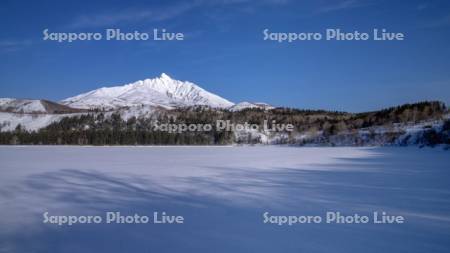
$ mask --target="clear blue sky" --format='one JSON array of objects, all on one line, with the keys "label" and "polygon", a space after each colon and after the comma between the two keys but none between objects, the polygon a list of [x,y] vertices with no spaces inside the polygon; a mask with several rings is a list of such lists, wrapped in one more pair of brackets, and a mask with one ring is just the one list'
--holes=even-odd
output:
[{"label": "clear blue sky", "polygon": [[[354,111],[362,111],[422,100],[441,100],[450,104],[450,1],[335,0],[331,1],[259,0],[117,1],[35,1],[3,0],[0,4],[0,97],[43,98],[58,100],[100,87],[121,84],[156,76],[164,71],[176,79],[193,81],[208,90],[235,102],[244,101],[266,102],[277,106]],[[103,32],[105,28],[119,28],[125,31],[150,31],[154,28],[165,28],[171,31],[185,33],[185,41],[162,42],[158,41],[101,41],[62,43],[43,41],[42,31],[47,28],[52,32]],[[383,28],[406,34],[406,40],[385,42],[367,41],[306,41],[287,43],[264,41],[262,31],[266,28],[278,32],[322,32],[328,28],[339,28],[345,31],[371,32],[373,28]]]}]

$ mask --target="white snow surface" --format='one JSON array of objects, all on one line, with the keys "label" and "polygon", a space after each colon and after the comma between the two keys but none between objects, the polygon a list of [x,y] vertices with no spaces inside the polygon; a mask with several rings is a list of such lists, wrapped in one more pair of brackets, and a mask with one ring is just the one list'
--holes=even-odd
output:
[{"label": "white snow surface", "polygon": [[11,131],[15,130],[19,123],[23,129],[30,131],[35,131],[45,127],[51,124],[51,123],[60,121],[63,117],[75,117],[80,115],[83,113],[61,114],[30,114],[14,113],[10,113],[0,112],[0,131]]},{"label": "white snow surface", "polygon": [[[450,160],[448,152],[440,149],[398,148],[307,148],[273,147],[102,147],[0,146],[0,252],[143,252],[203,252],[365,252],[369,253],[390,252],[448,252],[450,233],[450,175],[448,167]],[[146,215],[152,219],[154,212],[184,216],[185,224],[75,224],[71,226],[43,223],[43,212],[49,215],[101,216],[105,220],[105,212],[119,212],[123,215]],[[327,223],[282,225],[264,223],[264,212],[271,216],[321,216],[324,220],[328,211],[350,216],[356,214],[369,216],[370,223],[345,224]],[[402,215],[405,220],[405,224],[373,224],[373,212],[385,212],[389,215]]]},{"label": "white snow surface", "polygon": [[114,109],[120,107],[144,105],[160,106],[168,108],[185,106],[202,105],[218,108],[227,108],[235,104],[219,96],[205,90],[192,82],[175,80],[163,72],[160,77],[142,80],[121,86],[109,87],[105,87],[62,100],[61,103],[75,108],[90,109],[94,108],[107,109]]},{"label": "white snow surface", "polygon": [[4,98],[0,98],[0,110],[3,111],[8,111],[18,113],[46,113],[46,110],[44,106],[41,102],[41,100],[25,99]]}]

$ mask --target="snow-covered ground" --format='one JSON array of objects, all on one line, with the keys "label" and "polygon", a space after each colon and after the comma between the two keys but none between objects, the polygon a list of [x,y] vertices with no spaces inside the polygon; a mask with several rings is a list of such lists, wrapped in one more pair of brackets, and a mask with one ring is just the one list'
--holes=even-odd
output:
[{"label": "snow-covered ground", "polygon": [[[302,148],[266,146],[258,147],[91,147],[1,146],[0,154],[0,252],[378,252],[450,252],[450,157],[448,152],[441,149],[395,148]],[[127,215],[138,214],[152,216],[154,211],[184,216],[185,224],[76,224],[68,227],[42,223],[44,211],[52,215],[102,215],[106,211],[118,211]],[[370,215],[376,211],[405,217],[405,224],[301,224],[279,226],[264,223],[263,213],[268,212],[272,215],[323,215],[328,211],[338,211],[344,214]]]},{"label": "snow-covered ground", "polygon": [[46,109],[44,105],[42,104],[41,100],[22,99],[4,98],[0,98],[0,110],[3,111],[7,111],[17,113],[46,113]]},{"label": "snow-covered ground", "polygon": [[30,114],[12,113],[0,112],[0,131],[14,131],[19,124],[28,131],[36,131],[49,125],[54,122],[58,122],[65,117],[76,117],[82,115],[82,113],[62,114]]}]

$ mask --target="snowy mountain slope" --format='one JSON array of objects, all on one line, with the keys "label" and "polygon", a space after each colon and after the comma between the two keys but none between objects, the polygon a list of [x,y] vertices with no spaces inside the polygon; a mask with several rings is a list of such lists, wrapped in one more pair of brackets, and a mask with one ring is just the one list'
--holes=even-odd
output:
[{"label": "snowy mountain slope", "polygon": [[157,116],[161,113],[167,111],[165,108],[157,106],[147,105],[139,105],[141,106],[124,107],[105,113],[105,117],[109,117],[113,114],[119,114],[123,120],[128,120],[133,117],[138,118],[152,119],[153,118]]},{"label": "snowy mountain slope", "polygon": [[0,98],[0,112],[19,113],[39,114],[54,113],[71,113],[80,112],[80,110],[71,108],[70,107],[46,100],[24,99],[4,98]]},{"label": "snowy mountain slope", "polygon": [[23,113],[43,113],[47,112],[44,106],[41,102],[41,100],[20,99],[6,98],[0,98],[0,111],[6,112]]},{"label": "snowy mountain slope", "polygon": [[32,131],[45,127],[54,122],[60,121],[63,117],[76,116],[83,112],[83,110],[70,108],[70,107],[46,100],[21,99],[7,98],[0,98],[0,131],[14,131],[19,124],[24,129]]},{"label": "snowy mountain slope", "polygon": [[35,131],[45,127],[49,125],[54,122],[59,122],[62,118],[67,117],[73,117],[78,116],[83,114],[81,113],[59,114],[32,114],[12,113],[0,112],[0,132],[5,131],[14,131],[19,124],[24,130],[30,131]]},{"label": "snowy mountain slope", "polygon": [[61,103],[75,108],[92,109],[112,109],[124,107],[144,105],[161,106],[167,108],[198,105],[205,105],[217,108],[227,108],[233,106],[233,103],[223,98],[205,90],[191,82],[175,80],[163,73],[160,77],[142,80],[121,86],[110,87],[106,87],[98,89],[72,97],[65,99]]}]

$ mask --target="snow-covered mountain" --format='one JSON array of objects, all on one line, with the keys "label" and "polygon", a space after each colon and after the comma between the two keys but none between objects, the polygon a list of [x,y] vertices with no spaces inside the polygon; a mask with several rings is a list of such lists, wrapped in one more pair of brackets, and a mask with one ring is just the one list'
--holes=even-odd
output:
[{"label": "snow-covered mountain", "polygon": [[61,103],[74,108],[91,109],[114,109],[122,107],[129,107],[143,105],[161,106],[167,108],[200,105],[205,105],[216,108],[229,108],[235,104],[221,97],[207,91],[195,84],[187,81],[183,81],[175,80],[163,72],[160,77],[142,80],[121,86],[109,87],[105,87],[62,100]]},{"label": "snow-covered mountain", "polygon": [[41,100],[22,99],[6,98],[0,98],[0,111],[8,112],[21,113],[45,113],[46,111],[45,107],[44,106],[41,102]]},{"label": "snow-covered mountain", "polygon": [[14,131],[19,124],[23,130],[34,131],[47,126],[52,123],[60,121],[63,117],[71,117],[81,115],[83,110],[71,108],[48,100],[30,99],[0,98],[0,131]]},{"label": "snow-covered mountain", "polygon": [[31,114],[52,114],[71,113],[80,112],[80,110],[74,109],[67,106],[63,105],[50,101],[46,100],[32,99],[26,99],[4,98],[0,98],[0,112],[10,113]]}]

